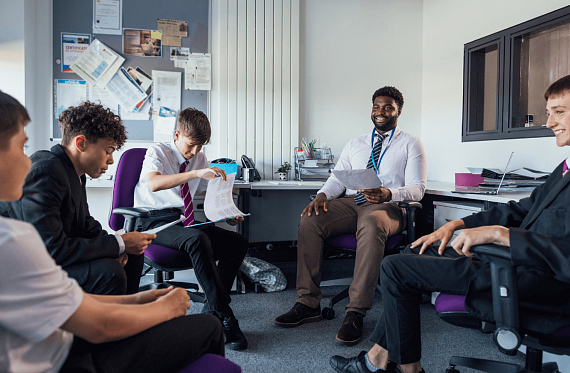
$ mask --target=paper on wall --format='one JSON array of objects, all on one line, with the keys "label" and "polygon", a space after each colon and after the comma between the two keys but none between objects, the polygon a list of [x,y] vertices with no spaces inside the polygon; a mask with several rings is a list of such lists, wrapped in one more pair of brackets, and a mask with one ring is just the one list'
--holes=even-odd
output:
[{"label": "paper on wall", "polygon": [[181,107],[181,72],[153,70],[152,73],[153,86],[152,105],[152,115],[154,119],[159,116],[159,111],[161,107],[166,107],[175,112],[179,112]]},{"label": "paper on wall", "polygon": [[204,213],[209,220],[215,221],[244,215],[235,205],[233,200],[232,191],[236,175],[236,173],[228,174],[226,182],[221,177],[217,177],[209,181],[204,202]]},{"label": "paper on wall", "polygon": [[190,54],[185,62],[178,65],[185,68],[185,90],[211,90],[211,54]]},{"label": "paper on wall", "polygon": [[177,112],[165,107],[161,107],[159,111],[159,117],[153,118],[154,140],[156,142],[171,142],[173,139],[173,135],[176,123],[176,116]]},{"label": "paper on wall", "polygon": [[54,82],[54,91],[55,95],[54,100],[54,116],[57,121],[60,114],[69,107],[78,105],[87,99],[87,85],[85,81],[81,80],[72,80],[56,79]]},{"label": "paper on wall", "polygon": [[89,46],[91,42],[91,35],[87,34],[62,33],[61,67],[61,71],[67,73],[72,73],[74,72],[71,67],[71,65]]},{"label": "paper on wall", "polygon": [[113,95],[120,105],[128,111],[139,111],[138,103],[146,99],[147,95],[135,81],[125,68],[121,67],[107,85],[106,89]]},{"label": "paper on wall", "polygon": [[171,46],[180,47],[181,45],[181,37],[188,37],[188,22],[186,21],[171,20],[165,19],[158,19],[158,24],[157,29],[163,31],[163,44]]},{"label": "paper on wall", "polygon": [[110,93],[107,89],[93,86],[91,85],[87,85],[87,94],[88,100],[96,104],[100,104],[104,107],[109,109],[117,115],[119,115],[119,105],[117,101]]},{"label": "paper on wall", "polygon": [[93,33],[103,34],[122,35],[122,0],[93,0]]},{"label": "paper on wall", "polygon": [[147,100],[140,108],[137,112],[129,111],[125,108],[122,108],[119,104],[119,110],[120,116],[122,120],[141,120],[148,121],[150,118],[150,100]]},{"label": "paper on wall", "polygon": [[87,49],[72,63],[71,68],[86,81],[91,84],[101,87],[105,87],[123,63],[125,59],[97,39],[95,39]]}]

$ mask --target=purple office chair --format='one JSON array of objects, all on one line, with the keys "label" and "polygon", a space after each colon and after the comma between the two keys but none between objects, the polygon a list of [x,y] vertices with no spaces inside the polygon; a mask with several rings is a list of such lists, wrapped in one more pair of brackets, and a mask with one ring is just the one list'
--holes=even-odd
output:
[{"label": "purple office chair", "polygon": [[[126,233],[135,230],[136,218],[146,218],[150,216],[149,210],[142,208],[134,208],[134,189],[138,182],[143,162],[146,152],[145,148],[133,148],[124,152],[119,161],[115,177],[111,214],[109,219],[110,227],[114,230],[124,229]],[[194,290],[188,292],[191,299],[197,302],[205,302],[205,296],[197,291],[199,289],[198,284],[172,281],[175,271],[192,269],[193,265],[188,255],[179,251],[150,243],[146,249],[144,261],[148,266],[154,268],[154,283],[149,286],[140,287],[142,289],[167,287],[171,285]]]},{"label": "purple office chair", "polygon": [[[418,202],[402,201],[397,204],[406,210],[407,218],[407,227],[406,231],[388,238],[385,247],[385,255],[397,253],[407,244],[415,241],[415,230],[416,210],[422,208],[422,204]],[[349,253],[354,254],[357,248],[357,240],[355,234],[344,234],[326,239],[324,245],[336,249],[340,249]],[[335,317],[333,306],[349,296],[349,289],[348,287],[330,299],[327,307],[323,308],[321,313],[323,318],[330,320]],[[376,290],[380,290],[379,284]],[[312,200],[316,196],[311,196]]]},{"label": "purple office chair", "polygon": [[238,373],[243,372],[239,366],[225,358],[218,355],[210,354],[205,354],[195,361],[177,373],[202,373],[206,372],[211,373]]},{"label": "purple office chair", "polygon": [[[459,373],[455,366],[460,366],[492,373],[538,372],[559,373],[557,364],[553,362],[542,364],[543,351],[559,355],[570,355],[570,317],[549,317],[518,302],[516,267],[512,264],[509,251],[494,245],[481,245],[471,248],[472,252],[478,255],[487,257],[491,263],[492,297],[494,318],[495,324],[485,322],[470,314],[465,307],[465,296],[445,294],[439,294],[435,302],[435,308],[438,315],[443,320],[454,325],[478,329],[494,333],[494,339],[500,351],[508,355],[514,355],[521,344],[526,346],[526,358],[525,367],[509,363],[473,358],[453,356],[450,360],[450,366],[445,373]],[[570,301],[568,299],[565,308]]]}]

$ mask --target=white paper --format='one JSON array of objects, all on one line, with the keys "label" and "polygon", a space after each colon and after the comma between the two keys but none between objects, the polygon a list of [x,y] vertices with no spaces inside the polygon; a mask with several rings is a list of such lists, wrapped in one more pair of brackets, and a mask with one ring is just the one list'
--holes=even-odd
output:
[{"label": "white paper", "polygon": [[54,101],[54,115],[55,119],[58,119],[59,115],[70,106],[76,106],[87,100],[87,85],[85,81],[81,80],[72,80],[56,79],[54,82],[54,90],[55,94]]},{"label": "white paper", "polygon": [[333,170],[332,172],[335,177],[348,189],[356,190],[363,189],[373,189],[382,186],[381,182],[374,170],[371,168],[369,169],[343,170]]},{"label": "white paper", "polygon": [[97,39],[95,39],[89,47],[72,63],[71,68],[87,82],[102,88],[106,86],[108,82],[113,76],[125,59]]},{"label": "white paper", "polygon": [[129,111],[125,108],[122,108],[119,104],[119,110],[120,116],[122,120],[143,120],[148,121],[150,118],[150,100],[147,100],[140,109],[136,112]]},{"label": "white paper", "polygon": [[138,103],[146,99],[147,95],[135,81],[125,68],[121,67],[107,85],[106,88],[116,99],[121,106],[129,111],[139,111]]},{"label": "white paper", "polygon": [[141,233],[154,234],[155,234],[161,231],[178,223],[183,221],[185,218],[184,214],[183,216],[182,214],[181,217],[179,219],[166,224],[149,230],[141,232]]},{"label": "white paper", "polygon": [[153,86],[154,84],[152,99],[152,114],[154,120],[159,114],[160,107],[166,107],[174,111],[179,112],[181,107],[181,72],[153,70],[152,73]]},{"label": "white paper", "polygon": [[159,116],[153,120],[154,132],[154,142],[171,142],[173,139],[173,135],[176,123],[176,117],[163,117]]},{"label": "white paper", "polygon": [[71,73],[75,72],[71,69],[71,64],[88,48],[91,42],[91,35],[87,34],[82,34],[62,33],[62,48],[61,55],[62,53],[61,64],[61,71],[67,73]]},{"label": "white paper", "polygon": [[93,33],[103,34],[122,35],[122,0],[93,0]]},{"label": "white paper", "polygon": [[103,88],[96,87],[88,84],[87,90],[87,94],[88,100],[94,103],[100,104],[104,107],[109,109],[117,115],[120,115],[119,110],[119,105],[117,101],[110,93],[107,89]]},{"label": "white paper", "polygon": [[234,217],[242,216],[244,215],[235,205],[233,200],[232,191],[236,173],[228,174],[225,182],[221,177],[217,177],[209,181],[204,202],[204,212],[207,218],[212,221]]},{"label": "white paper", "polygon": [[211,54],[189,54],[187,61],[179,61],[179,66],[185,68],[185,90],[211,90]]}]

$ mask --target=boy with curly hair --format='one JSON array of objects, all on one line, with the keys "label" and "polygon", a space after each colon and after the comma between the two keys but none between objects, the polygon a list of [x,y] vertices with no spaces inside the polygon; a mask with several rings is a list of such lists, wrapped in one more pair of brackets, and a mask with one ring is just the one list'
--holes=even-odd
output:
[{"label": "boy with curly hair", "polygon": [[114,161],[113,152],[124,145],[127,135],[120,118],[109,110],[100,105],[89,102],[85,102],[75,107],[71,107],[61,113],[59,120],[62,136],[62,144],[53,146],[50,151],[38,151],[31,156],[32,166],[26,178],[22,197],[17,201],[3,202],[0,208],[5,210],[4,215],[33,224],[40,234],[51,256],[87,293],[120,295],[137,293],[143,265],[143,252],[155,235],[132,232],[121,235],[111,235],[102,229],[101,224],[90,215],[85,190],[86,174],[95,179],[100,177]]}]

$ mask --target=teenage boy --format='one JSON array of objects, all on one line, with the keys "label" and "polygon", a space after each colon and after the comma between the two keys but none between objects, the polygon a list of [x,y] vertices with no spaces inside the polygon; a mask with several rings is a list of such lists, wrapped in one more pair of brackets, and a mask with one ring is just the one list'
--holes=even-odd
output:
[{"label": "teenage boy", "polygon": [[[0,216],[0,272],[2,276],[0,283],[0,372],[7,372],[148,372],[177,372],[205,353],[224,355],[223,330],[218,320],[210,315],[184,316],[190,306],[188,294],[182,288],[153,290],[132,295],[112,296],[86,294],[50,257],[40,236],[32,224]],[[32,162],[22,151],[27,139],[24,127],[30,120],[26,111],[17,100],[0,91],[0,201],[15,201],[21,197],[25,178]]]},{"label": "teenage boy", "polygon": [[121,235],[109,235],[90,214],[87,202],[85,186],[86,175],[97,179],[113,162],[113,153],[124,144],[126,137],[125,129],[119,117],[101,105],[85,102],[80,105],[63,111],[59,118],[62,137],[61,145],[54,145],[50,151],[38,151],[31,156],[32,165],[24,186],[22,198],[14,202],[1,204],[0,209],[4,208],[9,217],[31,223],[36,227],[50,254],[55,260],[86,292],[94,294],[132,294],[137,292],[143,265],[143,251],[155,236],[134,232]]},{"label": "teenage boy", "polygon": [[[231,287],[248,249],[248,241],[242,235],[211,225],[192,228],[194,220],[192,198],[196,192],[205,190],[206,180],[210,180],[217,176],[226,178],[224,171],[215,167],[210,167],[205,155],[201,152],[202,146],[209,142],[211,134],[210,124],[206,115],[199,110],[188,108],[179,113],[173,142],[167,143],[156,143],[148,149],[145,156],[139,182],[135,188],[134,207],[184,207],[184,214],[186,218],[183,222],[158,232],[154,243],[187,253],[192,261],[196,276],[206,296],[207,301],[202,312],[215,314],[223,323],[227,336],[226,347],[236,350],[247,348],[247,342],[229,305]],[[137,229],[145,230],[167,223],[159,218],[150,218],[137,222]],[[227,221],[232,227],[244,218]]]},{"label": "teenage boy", "polygon": [[[362,351],[359,356],[348,359],[334,355],[330,362],[336,372],[357,372],[362,373],[382,371],[410,373],[423,372],[420,361],[421,353],[420,306],[422,293],[441,292],[467,296],[465,304],[469,312],[486,321],[493,321],[492,305],[484,301],[491,296],[490,266],[488,261],[472,261],[470,249],[473,245],[490,243],[502,246],[511,251],[511,260],[519,267],[517,271],[519,299],[526,302],[552,306],[553,318],[559,312],[568,312],[561,305],[567,300],[570,289],[570,231],[567,226],[570,219],[570,177],[567,173],[568,167],[565,159],[553,172],[544,184],[533,191],[530,197],[496,206],[486,211],[448,223],[436,231],[415,241],[411,246],[414,253],[391,256],[382,263],[381,274],[382,297],[385,311],[378,321],[371,339],[375,344],[368,353]],[[546,107],[548,118],[546,126],[554,131],[557,147],[570,145],[570,75],[553,83],[545,93]],[[451,243],[452,250],[445,249],[455,230],[465,229]],[[427,246],[441,240],[439,248]]]},{"label": "teenage boy", "polygon": [[400,130],[397,124],[404,104],[404,99],[400,91],[393,87],[383,87],[373,93],[371,118],[373,125],[372,131],[353,139],[345,146],[334,170],[373,168],[383,185],[375,189],[357,190],[346,189],[333,174],[318,193],[316,197],[302,212],[299,227],[297,257],[297,280],[296,284],[298,297],[295,304],[291,310],[275,319],[275,324],[288,328],[296,327],[304,323],[321,321],[320,302],[322,298],[320,287],[324,239],[343,234],[354,234],[358,237],[354,271],[354,278],[349,290],[350,302],[345,308],[346,316],[336,337],[337,342],[347,345],[353,345],[361,341],[364,315],[371,309],[387,239],[405,229],[405,219],[404,210],[398,206],[397,201],[419,201],[423,197],[427,178],[427,158],[421,140]]}]

